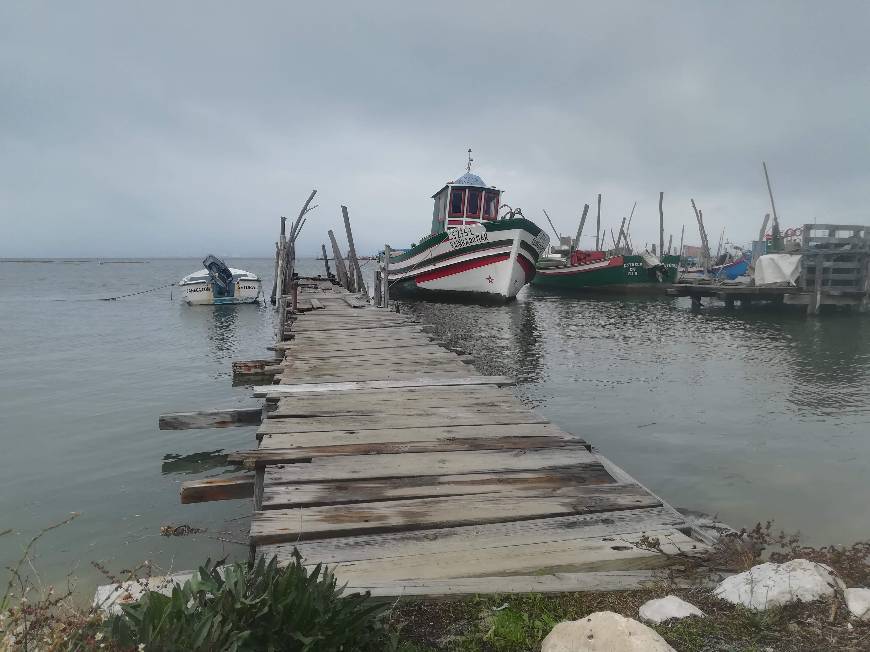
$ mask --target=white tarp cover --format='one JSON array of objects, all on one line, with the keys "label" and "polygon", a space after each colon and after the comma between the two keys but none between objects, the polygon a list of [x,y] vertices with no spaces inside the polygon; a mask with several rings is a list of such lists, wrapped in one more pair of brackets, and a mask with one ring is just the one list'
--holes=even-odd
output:
[{"label": "white tarp cover", "polygon": [[754,281],[756,286],[773,285],[789,285],[794,286],[800,271],[801,256],[793,254],[769,254],[759,257],[755,263]]}]

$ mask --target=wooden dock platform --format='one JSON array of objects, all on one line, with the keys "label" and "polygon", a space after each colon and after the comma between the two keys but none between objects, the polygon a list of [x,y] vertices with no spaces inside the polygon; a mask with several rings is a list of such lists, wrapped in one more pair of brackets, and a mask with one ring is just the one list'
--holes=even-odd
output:
[{"label": "wooden dock platform", "polygon": [[382,596],[455,594],[459,593],[630,588],[646,582],[666,557],[636,545],[643,536],[658,538],[665,551],[701,552],[707,547],[685,518],[595,452],[590,444],[524,406],[512,395],[510,378],[478,375],[468,359],[439,346],[430,330],[409,317],[369,305],[367,301],[325,281],[300,281],[296,303],[304,312],[288,313],[279,330],[283,339],[275,345],[274,384],[255,386],[255,395],[267,399],[255,449],[233,453],[229,458],[254,470],[255,511],[250,528],[251,553],[290,560],[295,547],[308,564],[327,563],[350,590],[368,590]]}]

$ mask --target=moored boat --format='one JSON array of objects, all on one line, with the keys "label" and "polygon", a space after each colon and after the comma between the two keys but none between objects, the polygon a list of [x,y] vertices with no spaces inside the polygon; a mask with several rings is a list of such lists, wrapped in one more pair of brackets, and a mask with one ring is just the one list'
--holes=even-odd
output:
[{"label": "moored boat", "polygon": [[751,260],[751,253],[742,253],[740,256],[718,265],[714,265],[711,269],[712,275],[717,278],[724,278],[730,280],[734,280],[747,273]]},{"label": "moored boat", "polygon": [[204,268],[183,278],[178,284],[182,291],[184,300],[190,305],[211,305],[257,303],[261,297],[262,285],[260,278],[254,274],[245,270],[228,267],[222,260],[210,254],[203,261]]},{"label": "moored boat", "polygon": [[606,256],[605,252],[597,252],[576,252],[571,261],[565,264],[539,268],[532,284],[537,287],[563,290],[625,292],[661,290],[663,285],[671,284],[676,281],[678,271],[679,255],[665,255],[660,259],[651,253]]},{"label": "moored boat", "polygon": [[[549,244],[549,236],[520,212],[501,205],[503,191],[493,186],[487,186],[479,176],[471,173],[470,158],[466,173],[454,181],[447,183],[433,195],[434,207],[431,230],[419,243],[404,251],[392,252],[389,259],[388,274],[391,297],[465,298],[501,301],[511,300],[534,276],[538,259]],[[508,208],[507,212],[500,216],[500,208]]]}]

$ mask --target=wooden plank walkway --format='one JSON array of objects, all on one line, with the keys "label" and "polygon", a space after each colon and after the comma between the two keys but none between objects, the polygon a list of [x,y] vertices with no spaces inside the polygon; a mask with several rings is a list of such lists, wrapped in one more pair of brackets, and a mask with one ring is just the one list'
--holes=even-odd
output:
[{"label": "wooden plank walkway", "polygon": [[280,340],[275,346],[274,384],[255,387],[255,395],[268,399],[254,450],[234,452],[229,458],[254,470],[255,511],[250,530],[252,553],[290,560],[295,547],[308,564],[328,563],[350,590],[370,590],[377,595],[449,595],[466,593],[630,588],[650,581],[650,571],[663,563],[664,556],[636,546],[643,535],[659,538],[665,551],[700,552],[706,548],[683,517],[631,478],[609,472],[606,463],[587,443],[520,404],[508,387],[511,379],[479,375],[465,358],[438,345],[429,329],[404,315],[373,307],[326,281],[303,279],[298,289],[297,312],[279,326]]}]

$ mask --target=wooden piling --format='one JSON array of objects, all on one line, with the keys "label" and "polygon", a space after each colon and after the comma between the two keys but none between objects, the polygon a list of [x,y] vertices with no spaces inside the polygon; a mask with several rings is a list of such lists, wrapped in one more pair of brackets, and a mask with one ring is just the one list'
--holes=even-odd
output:
[{"label": "wooden piling", "polygon": [[325,268],[327,278],[330,278],[332,275],[330,268],[327,254],[325,244],[321,245],[322,252]]},{"label": "wooden piling", "polygon": [[341,207],[349,249],[348,254],[349,259],[356,276],[355,290],[368,296],[368,294],[363,278],[359,262],[356,253],[350,221],[347,207],[343,205]]},{"label": "wooden piling", "polygon": [[328,230],[328,236],[332,246],[336,271],[340,285],[346,289],[350,290],[349,283],[349,276],[336,239],[332,230]]},{"label": "wooden piling", "polygon": [[659,227],[659,256],[664,256],[664,227],[663,204],[663,192],[660,192],[659,201],[659,216],[660,220]]},{"label": "wooden piling", "polygon": [[572,253],[578,249],[580,242],[580,240],[585,223],[587,215],[589,208],[589,204],[584,204],[583,210],[577,233],[574,240],[572,244]]},{"label": "wooden piling", "polygon": [[596,229],[596,241],[595,250],[598,251],[600,250],[600,241],[599,237],[600,233],[601,204],[601,195],[600,192],[597,196],[597,206]]},{"label": "wooden piling", "polygon": [[391,248],[389,244],[385,244],[384,255],[383,287],[383,308],[389,308],[390,293],[389,290],[390,284],[389,275],[391,252]]}]

